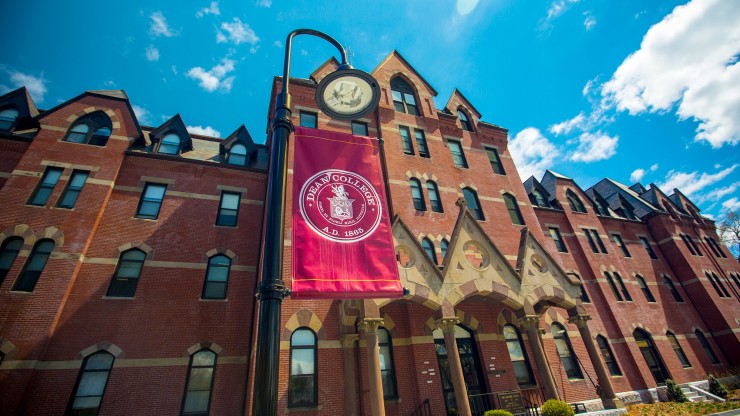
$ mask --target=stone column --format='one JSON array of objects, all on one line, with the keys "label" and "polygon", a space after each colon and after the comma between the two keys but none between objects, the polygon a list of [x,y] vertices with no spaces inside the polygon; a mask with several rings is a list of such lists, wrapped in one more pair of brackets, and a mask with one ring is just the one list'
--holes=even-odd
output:
[{"label": "stone column", "polygon": [[471,411],[467,391],[455,336],[455,326],[461,321],[456,317],[450,318],[443,318],[436,321],[437,327],[441,329],[444,335],[445,347],[447,351],[448,363],[450,371],[451,381],[453,385],[458,414],[461,416],[471,416]]},{"label": "stone column", "polygon": [[358,334],[345,334],[340,336],[340,341],[343,349],[344,369],[344,388],[345,394],[344,399],[346,416],[358,416],[357,377],[357,371],[354,356],[354,346],[358,339]]},{"label": "stone column", "polygon": [[616,395],[611,382],[610,376],[596,346],[586,322],[591,319],[590,315],[584,314],[579,314],[569,318],[569,321],[577,326],[585,346],[591,362],[595,369],[600,389],[599,393],[605,409],[625,408],[624,404]]},{"label": "stone column", "polygon": [[370,389],[370,395],[371,411],[373,416],[385,416],[384,401],[379,353],[378,334],[378,328],[384,324],[382,318],[365,318],[358,325],[359,329],[364,335],[366,346],[369,385]]},{"label": "stone column", "polygon": [[539,327],[540,317],[536,315],[528,315],[519,319],[522,329],[526,332],[531,350],[536,362],[539,374],[542,381],[546,399],[559,399],[559,395],[552,372],[547,361],[543,346],[540,337],[540,332]]}]

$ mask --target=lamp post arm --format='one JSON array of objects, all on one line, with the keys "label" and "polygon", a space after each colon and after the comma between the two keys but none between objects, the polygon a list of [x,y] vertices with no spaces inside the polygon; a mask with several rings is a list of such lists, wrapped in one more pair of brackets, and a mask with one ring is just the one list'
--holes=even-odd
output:
[{"label": "lamp post arm", "polygon": [[285,55],[283,73],[283,83],[281,93],[284,97],[288,97],[289,93],[289,81],[291,56],[292,42],[293,38],[299,35],[309,35],[318,37],[323,39],[335,46],[340,53],[341,57],[341,63],[338,69],[350,69],[352,68],[347,61],[347,55],[346,51],[340,43],[332,37],[321,32],[311,29],[296,29],[288,34],[286,41]]}]

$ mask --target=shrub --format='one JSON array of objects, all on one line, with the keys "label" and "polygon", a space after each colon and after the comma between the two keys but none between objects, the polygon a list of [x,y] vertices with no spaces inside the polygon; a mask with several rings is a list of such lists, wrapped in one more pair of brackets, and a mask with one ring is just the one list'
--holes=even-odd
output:
[{"label": "shrub", "polygon": [[565,402],[553,399],[549,399],[543,404],[541,408],[541,412],[542,416],[574,416],[575,413],[573,409]]},{"label": "shrub", "polygon": [[679,386],[671,379],[667,379],[666,381],[667,397],[669,401],[681,403],[688,402],[688,400],[683,392]]},{"label": "shrub", "polygon": [[727,388],[721,383],[712,375],[708,375],[709,389],[709,393],[722,398],[727,398],[729,392]]},{"label": "shrub", "polygon": [[484,416],[513,416],[511,415],[513,414],[508,411],[504,410],[500,410],[496,409],[498,410],[489,410],[484,413]]}]

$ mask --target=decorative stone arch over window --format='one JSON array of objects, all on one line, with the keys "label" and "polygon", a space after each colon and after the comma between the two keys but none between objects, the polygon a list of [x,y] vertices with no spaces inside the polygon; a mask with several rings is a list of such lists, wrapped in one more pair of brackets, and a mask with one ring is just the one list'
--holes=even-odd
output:
[{"label": "decorative stone arch over window", "polygon": [[206,341],[202,341],[193,345],[183,352],[182,357],[190,358],[194,354],[199,351],[206,349],[211,351],[218,356],[223,355],[224,351],[222,347],[214,342]]},{"label": "decorative stone arch over window", "polygon": [[146,244],[142,242],[130,242],[120,246],[115,249],[114,253],[116,257],[120,257],[120,254],[133,248],[136,248],[142,251],[149,257],[152,252],[153,252],[153,248]]},{"label": "decorative stone arch over window", "polygon": [[639,328],[645,331],[653,337],[654,337],[654,332],[650,330],[647,326],[640,322],[633,322],[630,326],[629,333],[632,334],[638,328]]},{"label": "decorative stone arch over window", "polygon": [[561,314],[560,311],[553,308],[550,308],[543,314],[544,322],[548,327],[556,322],[561,325],[567,329],[569,324],[568,319]]},{"label": "decorative stone arch over window", "polygon": [[391,337],[395,338],[398,334],[396,333],[398,332],[395,323],[391,317],[388,313],[383,313],[383,323],[381,327],[385,328],[391,336]]},{"label": "decorative stone arch over window", "polygon": [[411,179],[413,178],[419,180],[421,183],[421,179],[424,178],[424,175],[417,171],[411,172],[413,171],[406,171],[405,174],[407,180]]},{"label": "decorative stone arch over window", "polygon": [[439,179],[436,175],[432,174],[423,173],[422,177],[424,178],[425,182],[431,181],[435,182],[435,184],[439,185]]},{"label": "decorative stone arch over window", "polygon": [[471,314],[468,314],[463,311],[459,309],[455,309],[456,315],[460,322],[458,323],[466,327],[472,332],[476,333],[485,331],[485,329],[482,323]]},{"label": "decorative stone arch over window", "polygon": [[123,350],[116,345],[110,342],[106,341],[102,341],[88,347],[84,349],[77,353],[76,359],[82,360],[91,355],[99,351],[105,351],[111,354],[116,358],[123,358]]},{"label": "decorative stone arch over window", "polygon": [[517,316],[516,312],[513,311],[507,308],[503,308],[499,314],[497,320],[497,333],[502,333],[504,326],[508,325],[512,325],[519,329],[521,324]]},{"label": "decorative stone arch over window", "polygon": [[[399,71],[390,76],[388,86],[391,91],[395,90],[393,86],[394,82],[398,79],[406,83],[411,90],[410,93],[412,94],[415,101],[416,114],[409,112],[406,99],[402,94],[403,103],[405,107],[405,113],[407,113],[421,117],[424,116],[425,111],[422,107],[419,92],[420,88],[413,80],[413,78],[402,71]],[[395,105],[392,92],[389,97],[389,104]]]},{"label": "decorative stone arch over window", "polygon": [[206,261],[215,255],[221,254],[226,256],[230,258],[233,261],[231,262],[235,261],[236,257],[236,253],[229,249],[221,248],[213,248],[205,253],[205,259]]},{"label": "decorative stone arch over window", "polygon": [[114,119],[118,119],[114,111],[110,109],[95,107],[89,107],[66,118],[70,123],[67,132],[62,140],[66,142],[86,144],[98,146],[105,146],[114,130],[114,125],[117,134],[121,124],[120,121],[111,121]]},{"label": "decorative stone arch over window", "polygon": [[0,351],[4,356],[4,360],[11,361],[9,360],[14,360],[16,356],[18,351],[16,345],[11,342],[7,339],[3,337],[0,337]]},{"label": "decorative stone arch over window", "polygon": [[58,249],[64,245],[64,235],[62,231],[57,228],[52,226],[53,227],[47,227],[40,231],[36,232],[24,239],[26,244],[34,245],[38,241],[44,239],[49,239],[55,241],[54,251],[58,251]]},{"label": "decorative stone arch over window", "polygon": [[321,319],[309,309],[305,308],[302,308],[291,316],[283,329],[281,336],[281,341],[285,341],[290,342],[291,336],[294,331],[302,327],[309,327],[316,335],[318,340],[325,339],[325,333]]},{"label": "decorative stone arch over window", "polygon": [[25,244],[34,244],[28,241],[36,241],[36,239],[31,239],[34,233],[30,226],[26,224],[20,224],[15,226],[9,227],[4,230],[0,233],[0,244],[8,238],[13,237],[19,237],[23,239]]},{"label": "decorative stone arch over window", "polygon": [[463,197],[463,195],[462,191],[464,188],[468,188],[475,191],[477,193],[479,193],[479,189],[475,185],[471,184],[468,184],[464,182],[458,185],[459,190],[458,195],[458,196]]}]

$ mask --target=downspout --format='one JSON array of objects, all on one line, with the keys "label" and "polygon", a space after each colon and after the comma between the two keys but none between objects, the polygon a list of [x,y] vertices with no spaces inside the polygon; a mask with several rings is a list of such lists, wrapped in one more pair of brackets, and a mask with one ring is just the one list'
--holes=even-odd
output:
[{"label": "downspout", "polygon": [[391,197],[388,177],[387,172],[387,167],[384,148],[384,141],[382,137],[382,131],[380,123],[379,110],[379,106],[375,111],[376,132],[376,136],[378,140],[379,144],[379,152],[381,163],[381,167],[386,194],[386,196],[389,212],[389,218],[392,219],[394,215],[394,212]]}]

